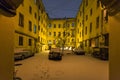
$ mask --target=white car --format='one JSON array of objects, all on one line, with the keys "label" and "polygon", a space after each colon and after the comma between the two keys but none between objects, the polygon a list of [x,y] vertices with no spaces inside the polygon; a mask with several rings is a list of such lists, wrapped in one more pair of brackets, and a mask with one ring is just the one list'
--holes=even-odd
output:
[{"label": "white car", "polygon": [[85,55],[85,51],[81,48],[75,48],[74,50],[73,48],[73,52],[78,55]]}]

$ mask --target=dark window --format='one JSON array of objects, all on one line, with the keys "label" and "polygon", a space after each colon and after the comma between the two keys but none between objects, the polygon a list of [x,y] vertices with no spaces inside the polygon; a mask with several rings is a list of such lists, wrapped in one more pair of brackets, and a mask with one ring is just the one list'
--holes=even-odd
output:
[{"label": "dark window", "polygon": [[59,24],[58,27],[59,29],[61,26],[61,24]]},{"label": "dark window", "polygon": [[92,45],[92,39],[90,39],[89,42],[89,47],[93,46]]},{"label": "dark window", "polygon": [[51,36],[51,32],[49,32],[49,36]]},{"label": "dark window", "polygon": [[86,6],[88,6],[88,0],[86,0]]},{"label": "dark window", "polygon": [[24,15],[21,13],[19,13],[19,26],[24,27]]},{"label": "dark window", "polygon": [[38,27],[38,30],[40,30],[40,24]]},{"label": "dark window", "polygon": [[32,31],[32,23],[33,22],[29,21],[29,31]]},{"label": "dark window", "polygon": [[34,25],[34,33],[36,33],[37,29],[36,25]]},{"label": "dark window", "polygon": [[63,33],[63,37],[65,37],[65,30]]},{"label": "dark window", "polygon": [[56,24],[54,24],[54,28],[56,28]]},{"label": "dark window", "polygon": [[21,36],[19,36],[19,46],[23,46],[23,37]]},{"label": "dark window", "polygon": [[32,8],[33,7],[29,6],[29,13],[32,14]]},{"label": "dark window", "polygon": [[86,22],[88,19],[88,15],[86,15]]},{"label": "dark window", "polygon": [[97,0],[97,9],[100,5],[99,0]]},{"label": "dark window", "polygon": [[80,33],[80,38],[81,36],[81,31]]},{"label": "dark window", "polygon": [[29,39],[29,44],[27,45],[32,46],[32,41],[33,40]]},{"label": "dark window", "polygon": [[85,29],[85,33],[87,36],[87,25]]},{"label": "dark window", "polygon": [[61,32],[58,32],[58,36],[60,37],[61,36]]},{"label": "dark window", "polygon": [[54,32],[54,36],[56,36],[56,32]]},{"label": "dark window", "polygon": [[38,19],[40,22],[40,15]]},{"label": "dark window", "polygon": [[92,31],[92,21],[90,24],[90,34]]},{"label": "dark window", "polygon": [[90,10],[90,16],[92,16],[92,7]]},{"label": "dark window", "polygon": [[99,15],[96,19],[96,28],[100,27],[99,26]]},{"label": "dark window", "polygon": [[37,13],[34,14],[35,20],[37,17]]}]

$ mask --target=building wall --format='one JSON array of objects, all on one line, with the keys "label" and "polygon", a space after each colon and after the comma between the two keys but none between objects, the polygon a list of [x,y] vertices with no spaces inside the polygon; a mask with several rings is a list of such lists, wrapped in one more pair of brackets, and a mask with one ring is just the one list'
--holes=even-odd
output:
[{"label": "building wall", "polygon": [[13,80],[13,76],[14,66],[14,60],[13,55],[14,57],[13,53],[14,45],[13,47],[14,41],[14,29],[15,25],[14,27],[14,21],[12,17],[10,18],[4,16],[0,14],[0,38],[1,36],[0,41],[0,80]]},{"label": "building wall", "polygon": [[[16,20],[14,23],[15,26],[16,24],[15,31],[15,41],[14,39],[15,43],[14,43],[15,45],[15,49],[18,48],[25,48],[30,49],[35,52],[36,42],[38,34],[38,9],[37,4],[33,1],[35,0],[31,0],[27,1],[29,0],[24,0],[23,2],[17,10],[17,14],[14,19]],[[23,20],[23,25],[22,27],[19,22],[20,20],[20,16],[19,18],[20,14],[22,14],[24,19]],[[23,37],[23,45],[19,45],[19,36]],[[30,31],[29,29],[29,21],[31,22],[31,26],[32,26]],[[31,39],[31,45],[29,45],[29,39]],[[29,7],[31,7],[31,13],[28,11],[30,10]],[[35,30],[35,25],[36,27],[36,33]],[[36,14],[36,18],[35,16]]]},{"label": "building wall", "polygon": [[[91,51],[92,47],[96,47],[105,46],[104,39],[105,39],[105,35],[109,33],[109,29],[108,22],[104,20],[105,16],[106,16],[105,11],[106,10],[102,9],[100,2],[97,1],[99,0],[83,0],[80,6],[77,16],[76,15],[77,21],[76,31],[78,34],[76,36],[76,43],[77,41],[76,47],[82,46],[86,52],[87,53],[91,53],[92,49]],[[98,5],[96,4],[98,3]]]},{"label": "building wall", "polygon": [[119,55],[120,50],[120,46],[119,48],[120,44],[120,37],[118,37],[120,30],[120,11],[118,14],[114,16],[110,16],[109,18],[110,32],[110,45],[109,49],[110,47],[109,51],[110,53],[109,58],[110,56],[109,65],[109,69],[110,67],[109,72],[109,77],[110,79],[108,80],[119,80],[120,78],[119,73],[120,75],[120,61],[119,63],[120,59],[120,53]]},{"label": "building wall", "polygon": [[[62,19],[52,19],[48,22],[50,23],[48,27],[48,45],[51,45],[53,47],[57,47],[57,42],[58,44],[60,40],[61,42],[61,44],[59,44],[59,48],[61,46],[62,47],[63,42],[64,38],[66,42],[65,43],[66,48],[67,47],[71,47],[75,46],[74,42],[75,44],[74,40],[75,42],[75,36],[71,37],[73,32],[75,34],[74,30],[75,32],[75,19],[71,19],[73,18],[69,19],[64,18]],[[63,33],[64,31],[70,34],[68,35],[70,36],[63,36]],[[72,23],[74,23],[74,27],[72,27]],[[56,35],[54,37],[54,33],[55,31]],[[61,36],[58,36],[59,34],[60,31]],[[73,41],[71,40],[74,39]],[[59,26],[60,24],[60,28]],[[50,34],[51,32],[51,36]],[[57,27],[54,27],[55,26]]]},{"label": "building wall", "polygon": [[39,15],[39,24],[38,24],[40,28],[38,36],[39,36],[38,45],[39,52],[44,51],[47,49],[47,29],[48,23],[49,19],[48,21],[48,16],[46,12],[43,4],[41,0],[40,4]]}]

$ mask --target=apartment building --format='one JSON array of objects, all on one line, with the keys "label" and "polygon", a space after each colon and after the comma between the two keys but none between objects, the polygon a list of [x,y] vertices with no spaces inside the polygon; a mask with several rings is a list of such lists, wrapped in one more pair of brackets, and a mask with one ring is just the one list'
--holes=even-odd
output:
[{"label": "apartment building", "polygon": [[[15,46],[15,49],[18,48],[16,49],[21,48],[25,48],[30,49],[35,52],[38,52],[43,50],[41,44],[42,43],[44,43],[45,45],[46,40],[45,42],[46,38],[45,36],[46,30],[46,25],[47,25],[45,21],[47,20],[47,15],[45,11],[44,7],[41,0],[24,0],[22,4],[17,10],[17,16],[16,14],[14,21],[15,19],[15,24],[14,22],[15,28],[15,41],[14,39],[15,43],[14,42]],[[40,45],[38,45],[39,43]]]},{"label": "apartment building", "polygon": [[75,47],[75,27],[76,23],[75,22],[75,18],[54,18],[56,19],[51,19],[49,20],[49,24],[47,30],[48,28],[48,38],[47,36],[48,40],[48,44],[49,48],[54,47],[64,47],[62,46],[67,47]]},{"label": "apartment building", "polygon": [[99,0],[83,0],[79,8],[79,10],[76,16],[76,47],[80,47],[84,48],[84,50],[88,53],[92,52],[91,51],[92,46],[93,47],[108,46],[109,44],[108,45],[109,41],[109,31],[108,18],[107,11],[104,9],[103,9],[101,4]]}]

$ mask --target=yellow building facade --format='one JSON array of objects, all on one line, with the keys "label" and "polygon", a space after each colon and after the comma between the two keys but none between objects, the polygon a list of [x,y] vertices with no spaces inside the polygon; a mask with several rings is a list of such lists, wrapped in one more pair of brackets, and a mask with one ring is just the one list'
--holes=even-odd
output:
[{"label": "yellow building facade", "polygon": [[93,47],[108,46],[109,44],[108,45],[109,41],[109,31],[108,20],[108,16],[106,10],[102,9],[102,5],[100,4],[99,0],[83,0],[81,4],[78,12],[76,16],[76,47],[83,47],[86,52],[89,53],[91,52],[91,48]]},{"label": "yellow building facade", "polygon": [[67,47],[74,47],[75,45],[75,18],[57,18],[55,19],[51,19],[49,20],[49,24],[47,30],[48,28],[48,34],[47,32],[48,36],[47,39],[48,37],[48,44],[49,48],[52,47],[64,47],[62,46]]},{"label": "yellow building facade", "polygon": [[42,43],[46,44],[47,40],[46,39],[46,27],[47,23],[45,22],[47,19],[47,15],[45,11],[44,7],[41,0],[24,0],[22,4],[17,10],[17,15],[15,17],[15,21],[17,21],[13,24],[16,26],[15,29],[15,49],[21,48],[25,48],[30,49],[34,52],[39,52],[45,49],[45,47],[44,49],[42,45],[41,47],[41,43]]}]

